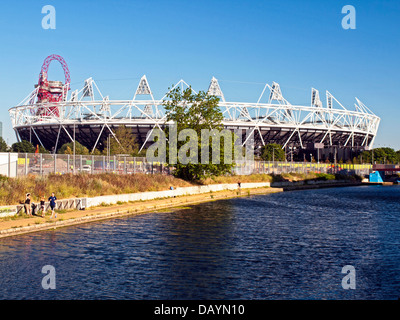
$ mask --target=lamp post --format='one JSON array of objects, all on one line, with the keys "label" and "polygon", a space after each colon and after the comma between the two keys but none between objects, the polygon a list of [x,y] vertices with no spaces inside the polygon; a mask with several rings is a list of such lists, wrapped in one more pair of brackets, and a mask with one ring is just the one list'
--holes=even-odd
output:
[{"label": "lamp post", "polygon": [[76,142],[75,123],[74,121],[73,130],[73,174],[75,174],[76,158],[75,159],[76,153]]}]

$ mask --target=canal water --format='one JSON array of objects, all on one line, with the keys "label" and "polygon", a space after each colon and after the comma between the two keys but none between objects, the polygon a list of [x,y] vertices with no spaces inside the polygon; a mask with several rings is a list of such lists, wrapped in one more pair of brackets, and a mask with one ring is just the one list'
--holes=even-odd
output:
[{"label": "canal water", "polygon": [[[249,299],[398,299],[400,295],[400,187],[367,186],[298,191],[225,200],[196,205],[178,211],[151,213],[8,238],[0,239],[0,299]],[[41,271],[46,264],[54,267],[56,289],[42,289],[42,279],[47,275]],[[342,268],[348,265],[353,266],[355,289],[344,290],[342,286]]]}]

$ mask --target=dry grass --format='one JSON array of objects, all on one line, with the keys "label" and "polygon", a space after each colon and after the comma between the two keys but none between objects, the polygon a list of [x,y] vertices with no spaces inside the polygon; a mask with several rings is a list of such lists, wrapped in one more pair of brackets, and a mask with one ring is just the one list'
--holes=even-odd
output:
[{"label": "dry grass", "polygon": [[[170,186],[177,187],[185,187],[194,186],[191,183],[168,175],[162,175],[158,174],[152,175],[141,174],[127,175],[123,175],[108,173],[92,175],[88,174],[72,175],[73,174],[40,176],[32,175],[16,178],[8,178],[4,176],[0,176],[0,205],[14,205],[19,203],[25,199],[25,194],[29,192],[32,196],[33,201],[38,202],[41,196],[45,196],[46,200],[54,191],[58,199],[62,199],[78,197],[90,197],[151,191],[160,191],[169,189]],[[221,176],[209,178],[198,183],[205,185],[209,184],[236,183],[239,181],[243,183],[256,182],[293,181],[315,179],[331,180],[335,177],[332,175],[316,174],[312,173],[308,174],[300,174],[293,173],[274,176],[263,174],[258,174],[243,176]]]},{"label": "dry grass", "polygon": [[17,178],[0,177],[0,205],[14,205],[19,203],[25,199],[25,194],[29,192],[32,196],[33,201],[38,201],[41,196],[45,196],[46,200],[53,191],[59,199],[63,199],[77,197],[91,197],[105,195],[167,190],[170,186],[179,187],[183,187],[192,186],[189,182],[166,175],[147,175],[143,174],[127,175],[108,174],[88,175],[89,174],[74,175],[71,174],[61,175],[35,176],[33,175]]},{"label": "dry grass", "polygon": [[262,182],[271,182],[273,179],[271,175],[263,174],[254,174],[252,175],[247,175],[239,176],[235,175],[231,176],[219,176],[206,179],[201,181],[201,183],[205,185],[210,184],[216,184],[233,183],[237,183],[239,180],[241,183]]}]

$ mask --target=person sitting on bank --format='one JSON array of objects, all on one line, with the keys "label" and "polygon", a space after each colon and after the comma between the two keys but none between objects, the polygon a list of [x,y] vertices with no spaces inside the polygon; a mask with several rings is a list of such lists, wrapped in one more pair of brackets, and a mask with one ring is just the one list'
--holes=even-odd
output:
[{"label": "person sitting on bank", "polygon": [[38,214],[39,212],[40,210],[42,214],[42,217],[45,217],[45,198],[43,195],[42,198],[40,200],[40,209],[39,207]]},{"label": "person sitting on bank", "polygon": [[26,197],[24,204],[26,214],[30,216],[32,215],[31,212],[31,202],[30,193],[28,193],[27,192]]}]

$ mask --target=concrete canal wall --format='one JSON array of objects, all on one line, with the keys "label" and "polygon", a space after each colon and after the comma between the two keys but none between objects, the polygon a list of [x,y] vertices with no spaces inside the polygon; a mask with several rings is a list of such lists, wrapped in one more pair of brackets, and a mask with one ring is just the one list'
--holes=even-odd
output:
[{"label": "concrete canal wall", "polygon": [[[198,194],[228,190],[237,190],[239,185],[235,184],[221,184],[198,186],[177,188],[173,190],[155,191],[126,194],[100,196],[89,198],[78,198],[57,200],[57,210],[68,209],[82,209],[104,205],[110,205],[132,201],[142,201]],[[349,186],[368,185],[365,183],[336,180],[320,181],[296,181],[292,182],[288,181],[278,182],[241,183],[241,189],[252,189],[264,187],[281,188],[285,191],[322,188],[327,187],[342,187]],[[13,206],[6,206],[0,207],[0,217],[12,216],[24,210],[23,205],[15,205]],[[46,210],[49,210],[49,204],[46,202]]]},{"label": "concrete canal wall", "polygon": [[[66,209],[81,209],[103,205],[108,205],[117,204],[118,202],[141,201],[188,195],[192,195],[227,190],[234,190],[238,189],[238,184],[216,184],[214,185],[209,185],[188,187],[184,187],[171,190],[148,192],[125,194],[100,196],[91,198],[78,198],[57,200],[57,210]],[[15,205],[13,206],[6,206],[0,207],[0,217],[12,216],[24,210],[23,205]],[[241,183],[241,189],[250,189],[264,187],[270,187],[270,182],[261,182],[259,183]],[[49,210],[49,204],[46,202],[46,210]]]},{"label": "concrete canal wall", "polygon": [[[118,202],[141,201],[178,196],[191,195],[228,190],[234,190],[238,189],[238,184],[217,184],[215,185],[210,185],[178,188],[173,190],[160,191],[137,193],[117,195],[112,195],[102,196],[91,198],[87,198],[87,207],[91,207],[98,206],[104,204],[114,204]],[[270,187],[270,182],[263,182],[261,183],[242,183],[240,188],[244,189],[266,187]]]}]

